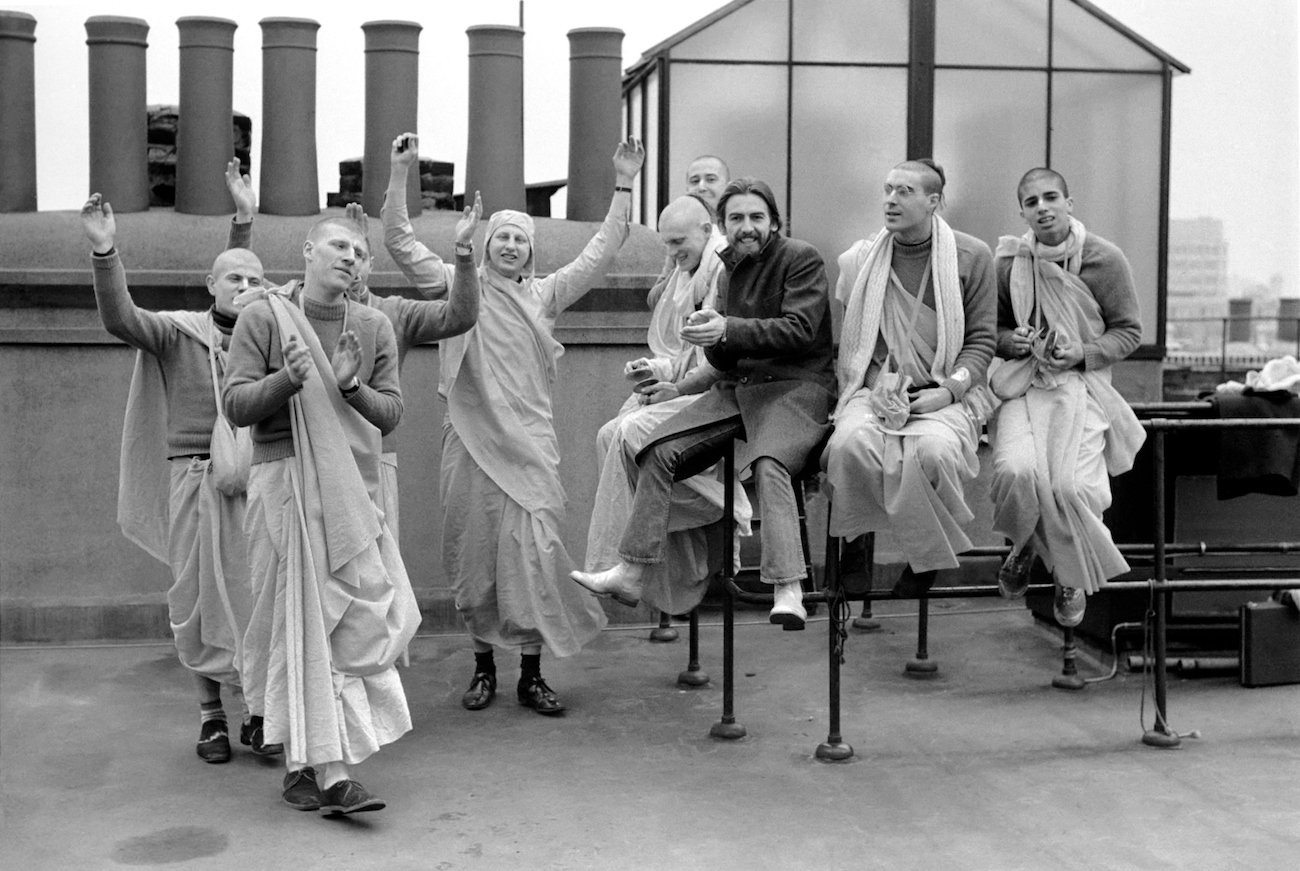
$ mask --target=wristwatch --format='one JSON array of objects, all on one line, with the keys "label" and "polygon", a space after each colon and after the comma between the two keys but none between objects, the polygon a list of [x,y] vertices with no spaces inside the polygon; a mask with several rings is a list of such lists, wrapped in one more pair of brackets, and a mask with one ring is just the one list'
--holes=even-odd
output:
[{"label": "wristwatch", "polygon": [[346,399],[359,390],[360,384],[358,378],[354,375],[348,383],[341,388],[341,393]]}]

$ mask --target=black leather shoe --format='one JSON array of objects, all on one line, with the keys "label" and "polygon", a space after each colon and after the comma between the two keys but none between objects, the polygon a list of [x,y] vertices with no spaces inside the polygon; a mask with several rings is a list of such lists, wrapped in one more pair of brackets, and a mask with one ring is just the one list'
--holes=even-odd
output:
[{"label": "black leather shoe", "polygon": [[464,708],[468,710],[480,710],[486,708],[495,696],[497,683],[495,674],[484,672],[476,672],[467,691],[463,694],[461,702]]},{"label": "black leather shoe", "polygon": [[910,566],[906,566],[894,586],[892,592],[896,598],[913,599],[919,598],[928,591],[934,585],[937,575],[937,570],[915,573]]},{"label": "black leather shoe", "polygon": [[531,708],[541,715],[553,715],[563,713],[566,707],[559,701],[554,692],[546,683],[540,675],[529,678],[521,679],[517,688],[517,693],[520,704]]},{"label": "black leather shoe", "polygon": [[242,744],[249,746],[255,755],[266,756],[278,755],[283,753],[283,745],[279,743],[271,744],[265,744],[263,738],[264,720],[262,716],[255,715],[250,717],[249,721],[241,725],[240,738]]},{"label": "black leather shoe", "polygon": [[229,742],[227,722],[223,719],[206,721],[202,723],[200,736],[196,746],[196,753],[204,761],[212,764],[229,762],[231,756],[231,747]]},{"label": "black leather shoe", "polygon": [[321,805],[321,796],[315,776],[314,768],[309,766],[295,771],[286,772],[283,783],[282,798],[285,803],[300,811],[310,811],[319,809]]}]

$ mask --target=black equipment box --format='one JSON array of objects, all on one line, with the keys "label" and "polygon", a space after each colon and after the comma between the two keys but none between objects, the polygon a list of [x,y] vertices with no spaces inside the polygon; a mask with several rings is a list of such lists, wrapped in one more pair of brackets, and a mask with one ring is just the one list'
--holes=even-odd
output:
[{"label": "black equipment box", "polygon": [[1241,622],[1240,645],[1240,682],[1243,687],[1256,687],[1300,683],[1300,615],[1282,604],[1271,600],[1242,604],[1240,611]]}]

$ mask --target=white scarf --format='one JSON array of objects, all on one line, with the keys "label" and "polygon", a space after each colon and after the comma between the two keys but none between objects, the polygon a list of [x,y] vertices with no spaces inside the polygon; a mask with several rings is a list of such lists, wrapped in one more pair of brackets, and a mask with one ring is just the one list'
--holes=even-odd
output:
[{"label": "white scarf", "polygon": [[703,359],[702,349],[681,340],[680,333],[684,318],[703,306],[715,306],[718,274],[722,271],[722,262],[717,253],[726,240],[721,234],[714,232],[706,242],[700,261],[693,274],[687,275],[678,267],[674,267],[664,291],[653,310],[647,336],[655,377],[667,381],[678,381]]},{"label": "white scarf", "polygon": [[[841,273],[835,296],[846,308],[837,363],[840,395],[833,417],[838,414],[863,384],[879,337],[884,301],[891,275],[894,234],[883,228],[874,238],[858,242],[840,258]],[[932,237],[931,259],[937,322],[936,355],[929,371],[936,384],[948,378],[965,339],[964,304],[958,269],[957,247],[953,231],[941,217],[935,214],[932,218]],[[843,270],[862,257],[862,246],[866,246],[865,258],[850,285]]]},{"label": "white scarf", "polygon": [[1065,272],[1077,276],[1081,268],[1082,250],[1088,234],[1083,223],[1074,217],[1070,217],[1070,231],[1062,242],[1054,246],[1045,245],[1038,241],[1031,230],[1021,237],[1006,236],[999,239],[997,257],[1014,257],[1009,280],[1012,307],[1017,326],[1030,326],[1035,304],[1035,284],[1034,271],[1039,260],[1049,262],[1058,263]]}]

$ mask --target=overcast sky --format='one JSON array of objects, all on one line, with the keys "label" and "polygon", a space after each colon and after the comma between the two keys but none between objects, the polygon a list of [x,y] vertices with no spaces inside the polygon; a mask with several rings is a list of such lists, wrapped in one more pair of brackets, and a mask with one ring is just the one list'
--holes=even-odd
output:
[{"label": "overcast sky", "polygon": [[[77,208],[85,197],[88,172],[85,19],[95,14],[135,16],[149,21],[148,102],[175,103],[178,93],[176,18],[187,15],[212,15],[236,20],[234,107],[254,119],[254,181],[260,144],[261,80],[261,18],[274,15],[312,18],[322,23],[318,38],[318,143],[322,194],[337,189],[337,161],[362,154],[363,142],[363,21],[386,19],[419,20],[424,26],[420,42],[420,132],[424,155],[456,163],[458,187],[463,179],[467,108],[465,28],[474,24],[518,23],[518,0],[454,2],[324,4],[317,2],[196,1],[3,4],[0,8],[28,12],[37,18],[36,66],[39,206],[44,210]],[[1175,79],[1171,210],[1174,217],[1222,217],[1230,241],[1230,271],[1260,280],[1283,273],[1293,294],[1300,293],[1300,113],[1298,102],[1297,42],[1300,35],[1295,0],[1099,0],[1100,7],[1189,66],[1193,74]],[[625,30],[624,67],[632,65],[645,50],[721,5],[721,0],[636,0],[526,0],[525,175],[530,182],[564,177],[567,172],[568,29],[610,25]]]}]

